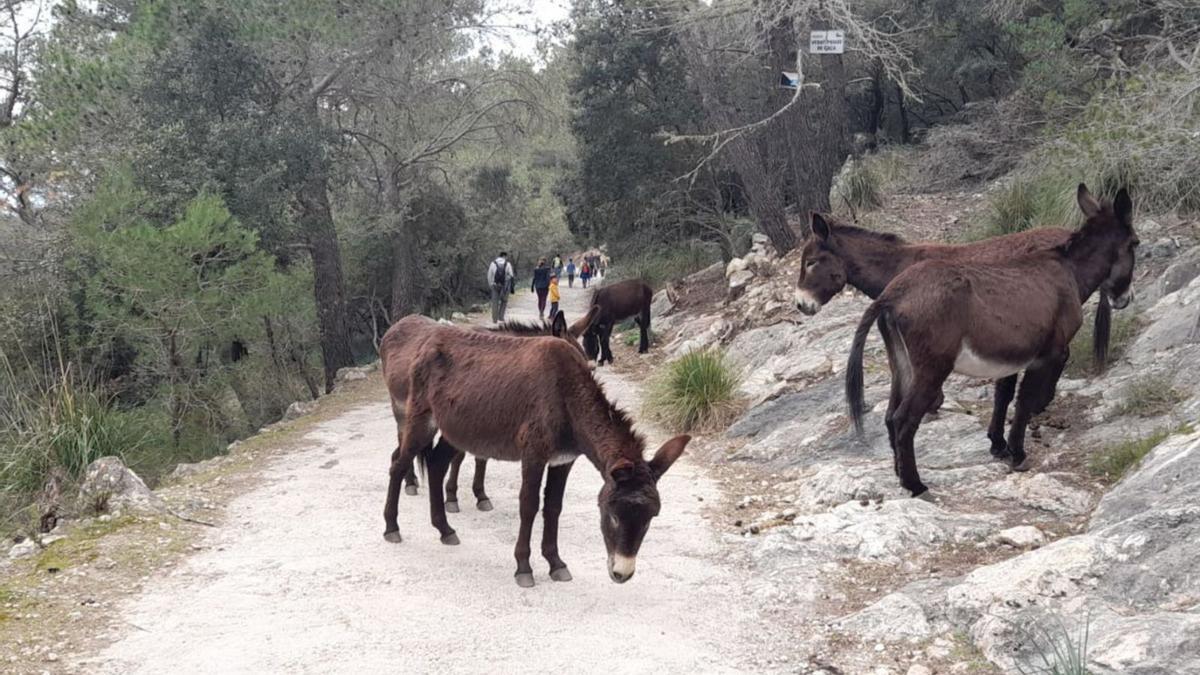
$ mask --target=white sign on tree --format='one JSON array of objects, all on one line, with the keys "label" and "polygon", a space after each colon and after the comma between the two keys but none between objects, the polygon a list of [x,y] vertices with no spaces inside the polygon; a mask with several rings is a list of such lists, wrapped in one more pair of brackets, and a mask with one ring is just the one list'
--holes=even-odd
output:
[{"label": "white sign on tree", "polygon": [[840,30],[827,30],[823,31],[812,31],[810,35],[810,54],[843,54],[845,45],[844,31]]}]

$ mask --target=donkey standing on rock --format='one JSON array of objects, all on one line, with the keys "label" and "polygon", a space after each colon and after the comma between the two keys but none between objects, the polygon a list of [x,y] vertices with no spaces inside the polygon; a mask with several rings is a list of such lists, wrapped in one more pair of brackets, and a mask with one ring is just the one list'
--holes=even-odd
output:
[{"label": "donkey standing on rock", "polygon": [[[392,463],[385,512],[385,540],[401,542],[396,519],[401,480],[420,456],[428,466],[431,520],[445,544],[459,542],[445,515],[441,481],[451,459],[450,445],[480,457],[521,462],[520,529],[515,551],[517,584],[528,588],[535,584],[529,560],[533,521],[537,514],[542,476],[546,474],[542,551],[555,581],[568,581],[572,577],[558,553],[557,532],[566,482],[575,458],[583,454],[605,478],[598,500],[611,580],[622,584],[634,574],[636,556],[650,523],[661,507],[656,483],[682,453],[691,437],[680,435],[666,442],[649,462],[643,458],[644,440],[633,431],[631,421],[609,402],[578,348],[553,338],[520,339],[436,325],[404,368],[388,367],[385,372],[393,407],[403,406],[405,413],[399,449]],[[444,442],[433,445],[439,431]]]},{"label": "donkey standing on rock", "polygon": [[[815,212],[810,215],[812,235],[807,239],[802,250],[801,268],[796,291],[796,303],[799,311],[813,316],[848,284],[875,300],[891,281],[908,268],[926,260],[942,260],[986,264],[1015,258],[1053,249],[1068,243],[1074,231],[1062,228],[1039,228],[967,244],[910,243],[894,235],[838,223],[830,217]],[[1016,374],[996,380],[993,410],[987,433],[993,457],[1007,460],[1009,453],[1004,431],[1008,407],[1016,393],[1018,378]],[[1101,369],[1106,361],[1111,319],[1111,308],[1107,295],[1101,292],[1095,318],[1092,357]],[[931,414],[941,407],[943,398],[940,391],[930,408]]]},{"label": "donkey standing on rock", "polygon": [[917,497],[926,492],[915,465],[914,437],[923,417],[951,372],[992,379],[1009,377],[1025,369],[1017,397],[1017,406],[1007,445],[1015,471],[1028,469],[1024,446],[1024,431],[1031,417],[1049,405],[1069,354],[1069,344],[1082,323],[1081,304],[1097,289],[1109,297],[1114,308],[1121,309],[1129,304],[1137,238],[1132,225],[1132,203],[1126,190],[1120,190],[1111,204],[1098,202],[1081,183],[1076,201],[1088,220],[1066,242],[1052,250],[999,262],[932,260],[913,265],[898,275],[869,307],[856,330],[846,373],[846,393],[854,426],[861,432],[863,413],[863,350],[872,325],[878,321],[891,368],[891,393],[885,420],[896,471],[903,486]]}]

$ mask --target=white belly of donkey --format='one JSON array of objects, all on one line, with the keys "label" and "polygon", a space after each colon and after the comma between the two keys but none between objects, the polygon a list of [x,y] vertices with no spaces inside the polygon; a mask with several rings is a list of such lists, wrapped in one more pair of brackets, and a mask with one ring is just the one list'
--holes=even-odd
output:
[{"label": "white belly of donkey", "polygon": [[986,379],[999,379],[1019,372],[1026,367],[1028,363],[1015,364],[1002,362],[985,358],[978,354],[964,341],[954,363],[954,371],[967,376]]}]

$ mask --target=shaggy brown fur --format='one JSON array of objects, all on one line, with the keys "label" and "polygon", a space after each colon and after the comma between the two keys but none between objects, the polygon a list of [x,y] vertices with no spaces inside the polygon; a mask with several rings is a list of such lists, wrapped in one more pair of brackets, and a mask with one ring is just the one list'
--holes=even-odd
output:
[{"label": "shaggy brown fur", "polygon": [[521,523],[516,550],[518,583],[524,587],[534,584],[529,559],[532,524],[537,512],[542,473],[548,473],[542,551],[557,581],[571,578],[557,552],[557,524],[567,477],[575,457],[585,456],[606,479],[599,497],[601,527],[609,557],[610,576],[619,583],[632,576],[632,564],[650,521],[661,508],[655,483],[683,451],[690,437],[680,436],[665,443],[651,461],[643,459],[644,441],[633,432],[629,419],[608,401],[582,355],[561,340],[546,338],[524,339],[434,326],[408,362],[407,378],[389,367],[388,385],[393,401],[404,395],[406,415],[398,454],[393,462],[385,515],[385,539],[400,541],[396,519],[399,482],[419,453],[425,452],[430,472],[431,519],[446,543],[457,543],[456,532],[447,523],[441,501],[440,475],[448,458],[430,449],[437,430],[450,445],[481,457],[522,462]]},{"label": "shaggy brown fur", "polygon": [[886,420],[897,472],[903,486],[917,496],[926,491],[915,466],[913,440],[922,418],[952,370],[980,377],[984,371],[1004,377],[1025,369],[1007,447],[1015,470],[1027,469],[1023,434],[1031,416],[1043,410],[1053,398],[1055,386],[1069,355],[1069,344],[1082,322],[1081,300],[1099,288],[1112,299],[1114,307],[1123,308],[1128,302],[1138,240],[1132,226],[1132,204],[1126,190],[1120,190],[1112,204],[1100,204],[1081,183],[1076,198],[1088,221],[1058,248],[998,262],[930,260],[912,266],[897,276],[866,312],[856,332],[846,373],[847,396],[854,425],[860,429],[863,410],[862,356],[867,334],[878,320],[892,370],[892,389]]}]

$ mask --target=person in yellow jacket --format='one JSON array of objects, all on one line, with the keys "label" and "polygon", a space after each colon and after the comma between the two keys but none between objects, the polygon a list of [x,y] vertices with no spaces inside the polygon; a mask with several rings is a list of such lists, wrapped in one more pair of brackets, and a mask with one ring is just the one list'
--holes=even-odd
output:
[{"label": "person in yellow jacket", "polygon": [[548,298],[551,304],[550,308],[549,317],[552,323],[559,310],[560,293],[557,274],[551,274]]}]

